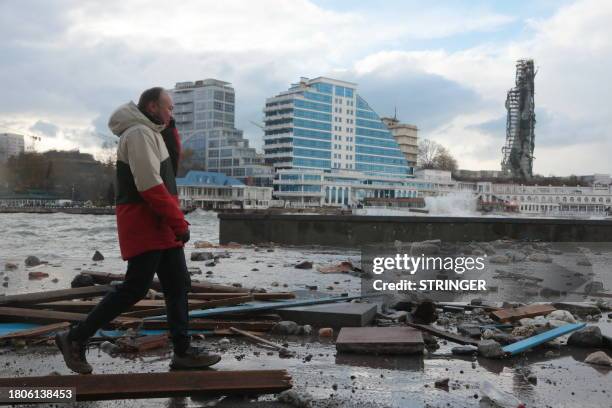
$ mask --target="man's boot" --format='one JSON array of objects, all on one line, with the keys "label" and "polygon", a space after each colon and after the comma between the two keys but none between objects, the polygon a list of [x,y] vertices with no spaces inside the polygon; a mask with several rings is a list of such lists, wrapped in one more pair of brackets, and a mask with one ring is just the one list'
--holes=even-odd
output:
[{"label": "man's boot", "polygon": [[184,353],[180,354],[174,353],[170,366],[174,369],[192,369],[205,368],[213,365],[217,363],[221,360],[221,356],[209,352],[204,349],[190,346]]},{"label": "man's boot", "polygon": [[71,341],[68,336],[69,332],[64,330],[63,332],[57,333],[55,337],[55,342],[61,352],[62,352],[64,360],[68,368],[77,373],[82,374],[90,374],[93,370],[91,365],[87,362],[85,354],[86,348],[86,343],[80,343],[75,341]]}]

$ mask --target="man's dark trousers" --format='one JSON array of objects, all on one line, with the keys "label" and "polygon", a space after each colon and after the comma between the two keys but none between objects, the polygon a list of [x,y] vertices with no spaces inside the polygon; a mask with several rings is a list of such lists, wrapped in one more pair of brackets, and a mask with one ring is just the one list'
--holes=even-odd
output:
[{"label": "man's dark trousers", "polygon": [[188,327],[188,301],[187,294],[190,289],[190,280],[185,260],[183,248],[170,248],[172,249],[150,251],[134,257],[128,260],[128,266],[124,282],[106,295],[102,300],[89,314],[85,320],[70,330],[69,339],[73,341],[85,342],[95,334],[97,330],[105,326],[115,318],[129,309],[146,295],[156,273],[162,286],[166,307],[167,319],[175,353],[182,355],[189,346]]}]

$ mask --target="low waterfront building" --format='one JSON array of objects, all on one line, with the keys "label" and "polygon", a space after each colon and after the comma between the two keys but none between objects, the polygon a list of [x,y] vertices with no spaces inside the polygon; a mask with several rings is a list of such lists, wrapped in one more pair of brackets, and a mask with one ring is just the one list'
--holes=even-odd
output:
[{"label": "low waterfront building", "polygon": [[221,173],[217,173],[201,171],[189,171],[185,177],[181,178],[177,178],[177,185],[179,200],[182,208],[187,208],[194,207],[212,210],[217,209],[239,209],[268,208],[272,199],[272,187],[247,186],[239,180]]}]

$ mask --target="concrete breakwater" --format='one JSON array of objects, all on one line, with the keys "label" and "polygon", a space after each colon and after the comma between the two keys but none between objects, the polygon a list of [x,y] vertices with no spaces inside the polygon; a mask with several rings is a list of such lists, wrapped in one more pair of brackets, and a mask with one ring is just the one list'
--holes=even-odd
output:
[{"label": "concrete breakwater", "polygon": [[404,217],[382,216],[358,216],[346,215],[336,216],[314,215],[242,214],[219,214],[220,224],[220,243],[236,242],[241,243],[255,243],[272,242],[288,245],[325,245],[345,247],[357,247],[364,244],[399,241],[418,241],[430,239],[440,239],[444,241],[491,241],[503,238],[523,240],[537,240],[553,242],[605,242],[612,241],[612,220],[590,220],[480,217],[444,217],[416,216]]}]

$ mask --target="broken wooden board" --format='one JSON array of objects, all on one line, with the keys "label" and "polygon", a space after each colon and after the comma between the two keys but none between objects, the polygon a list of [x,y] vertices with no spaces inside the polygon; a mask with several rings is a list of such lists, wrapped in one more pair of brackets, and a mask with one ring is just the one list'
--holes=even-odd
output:
[{"label": "broken wooden board", "polygon": [[478,346],[478,341],[468,338],[459,335],[435,328],[431,326],[419,324],[408,322],[406,322],[406,325],[428,333],[434,336],[448,340],[459,344],[466,345],[471,345]]},{"label": "broken wooden board", "polygon": [[71,323],[65,322],[61,322],[59,323],[55,323],[38,327],[30,328],[32,329],[19,330],[0,336],[0,341],[5,340],[23,338],[34,338],[46,335],[52,333],[68,329]]},{"label": "broken wooden board", "polygon": [[[244,293],[189,293],[189,299],[202,300],[208,300],[223,299],[235,297],[244,296]],[[271,293],[251,293],[254,300],[268,300],[287,299],[291,299],[295,298],[295,294],[291,292],[273,292]]]},{"label": "broken wooden board", "polygon": [[144,351],[167,347],[169,343],[168,333],[162,333],[164,334],[152,335],[147,335],[134,338],[126,337],[120,338],[116,341],[116,345],[119,346],[122,352],[135,353],[144,352]]},{"label": "broken wooden board", "polygon": [[490,313],[490,316],[494,319],[502,323],[517,321],[524,318],[530,318],[542,315],[546,315],[558,309],[548,304],[534,304],[515,308],[510,308],[497,310]]},{"label": "broken wooden board", "polygon": [[63,388],[76,388],[76,401],[85,401],[175,397],[197,395],[222,395],[237,394],[256,395],[278,393],[292,387],[291,377],[286,370],[221,371],[196,371],[198,370],[154,373],[106,374],[49,376],[31,377],[0,378],[0,387],[13,388],[48,388],[52,387]]},{"label": "broken wooden board", "polygon": [[[343,296],[339,297],[330,297],[314,299],[287,301],[277,301],[253,303],[245,305],[236,306],[220,307],[206,310],[190,311],[190,318],[201,318],[222,315],[228,313],[250,313],[273,310],[277,310],[283,308],[313,305],[349,301],[355,299],[361,299],[369,296]],[[167,316],[157,316],[144,319],[157,320],[164,318]]]},{"label": "broken wooden board", "polygon": [[112,286],[102,285],[93,286],[77,288],[58,290],[12,295],[0,297],[0,305],[9,305],[13,306],[18,305],[28,305],[65,300],[78,299],[94,297],[103,295],[112,290]]},{"label": "broken wooden board", "polygon": [[[277,323],[276,321],[247,321],[225,320],[203,319],[191,319],[189,322],[189,329],[194,330],[207,330],[228,329],[232,326],[242,330],[264,332],[271,330]],[[168,323],[164,320],[145,320],[143,323],[143,329],[168,329]]]},{"label": "broken wooden board", "polygon": [[[215,292],[222,293],[248,293],[250,290],[243,288],[239,288],[231,286],[208,283],[196,282],[191,282],[191,292],[198,293],[202,292],[203,293]],[[91,276],[96,284],[108,284],[114,281],[122,281],[126,278],[124,274],[116,274],[103,272],[83,271],[81,275]],[[157,291],[161,291],[161,285],[158,279],[154,279],[150,287]]]},{"label": "broken wooden board", "polygon": [[567,324],[532,337],[513,343],[502,348],[503,351],[512,355],[520,353],[536,346],[552,340],[556,338],[585,327],[587,323],[576,323],[574,324]]},{"label": "broken wooden board", "polygon": [[422,336],[419,331],[409,327],[345,327],[341,329],[336,342],[336,348],[338,352],[344,352],[368,354],[413,354],[422,353],[424,349],[424,344]]},{"label": "broken wooden board", "polygon": [[[188,310],[198,310],[209,309],[223,306],[243,304],[253,300],[252,295],[246,295],[227,299],[222,299],[206,301],[193,301],[188,303]],[[122,316],[131,317],[142,317],[157,316],[166,312],[165,306],[159,308],[134,311],[134,312],[123,313]]]},{"label": "broken wooden board", "polygon": [[307,324],[319,327],[362,327],[367,326],[374,320],[377,310],[377,305],[369,303],[333,303],[329,304],[295,307],[280,309],[276,311],[283,319],[298,322],[300,325]]},{"label": "broken wooden board", "polygon": [[[28,306],[32,308],[52,310],[80,313],[88,313],[99,303],[100,299],[94,300],[85,300],[63,301],[44,303]],[[165,304],[164,300],[153,300],[145,299],[138,302],[129,309],[129,311],[136,311],[165,308]],[[203,301],[191,300],[190,299],[189,304],[201,304]]]},{"label": "broken wooden board", "polygon": [[[83,314],[66,312],[52,311],[26,308],[4,307],[0,307],[0,320],[7,322],[21,322],[47,324],[66,322],[77,322],[84,321],[87,315]],[[111,325],[120,327],[131,326],[137,326],[141,323],[141,319],[119,316],[111,322]]]}]

